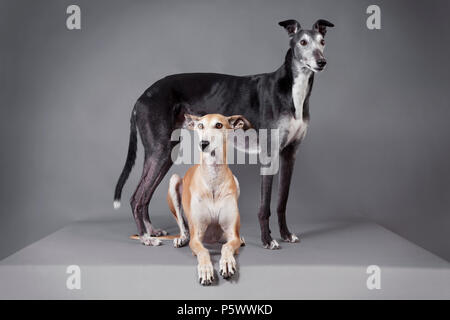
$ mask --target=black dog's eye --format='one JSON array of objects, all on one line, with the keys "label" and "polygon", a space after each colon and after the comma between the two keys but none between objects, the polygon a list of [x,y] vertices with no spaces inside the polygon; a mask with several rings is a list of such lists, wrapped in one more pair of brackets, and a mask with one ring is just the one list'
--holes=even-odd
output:
[{"label": "black dog's eye", "polygon": [[303,40],[300,41],[300,45],[305,46],[307,43],[307,41],[303,39]]},{"label": "black dog's eye", "polygon": [[323,40],[322,38],[320,42],[323,47],[325,44],[324,38]]},{"label": "black dog's eye", "polygon": [[221,129],[223,127],[222,123],[216,123],[215,127],[218,129]]},{"label": "black dog's eye", "polygon": [[203,129],[204,127],[202,123],[199,123],[198,126],[199,129]]}]

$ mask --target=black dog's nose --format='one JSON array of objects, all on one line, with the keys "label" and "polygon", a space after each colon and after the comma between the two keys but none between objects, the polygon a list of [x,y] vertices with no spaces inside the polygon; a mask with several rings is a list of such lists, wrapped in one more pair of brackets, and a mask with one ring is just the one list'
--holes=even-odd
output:
[{"label": "black dog's nose", "polygon": [[203,152],[206,148],[207,148],[210,143],[209,141],[203,140],[200,142],[200,145]]},{"label": "black dog's nose", "polygon": [[327,63],[328,62],[324,59],[318,59],[317,62],[316,62],[319,68],[324,68]]}]

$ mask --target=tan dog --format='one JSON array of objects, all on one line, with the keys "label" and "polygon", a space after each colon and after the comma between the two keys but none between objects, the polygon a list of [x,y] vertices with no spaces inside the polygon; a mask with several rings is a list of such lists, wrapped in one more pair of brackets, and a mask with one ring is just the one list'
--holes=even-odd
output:
[{"label": "tan dog", "polygon": [[[208,250],[203,246],[203,242],[209,243],[225,241],[221,251],[220,274],[225,278],[230,278],[236,271],[236,263],[234,255],[245,241],[240,237],[240,217],[238,208],[239,186],[238,182],[226,163],[226,151],[227,129],[247,129],[251,127],[250,123],[242,116],[234,116],[228,117],[218,114],[211,114],[200,117],[185,115],[187,128],[195,130],[199,133],[201,154],[200,163],[189,168],[182,180],[176,173],[171,177],[167,199],[171,211],[174,215],[180,230],[180,237],[174,239],[174,247],[184,246],[188,242],[193,253],[198,258],[198,272],[199,280],[202,285],[210,285],[214,279],[214,271]],[[188,223],[189,233],[187,232],[181,209],[184,211]]]}]

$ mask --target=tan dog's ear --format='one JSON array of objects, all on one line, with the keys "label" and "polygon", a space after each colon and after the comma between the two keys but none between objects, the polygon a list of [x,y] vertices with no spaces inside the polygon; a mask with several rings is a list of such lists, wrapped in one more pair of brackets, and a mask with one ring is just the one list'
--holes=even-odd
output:
[{"label": "tan dog's ear", "polygon": [[186,128],[192,130],[195,128],[196,124],[200,117],[188,114],[184,114],[185,120],[186,118],[185,124]]},{"label": "tan dog's ear", "polygon": [[251,128],[252,126],[250,122],[244,117],[241,115],[234,115],[227,118],[232,129],[241,129],[246,130]]}]

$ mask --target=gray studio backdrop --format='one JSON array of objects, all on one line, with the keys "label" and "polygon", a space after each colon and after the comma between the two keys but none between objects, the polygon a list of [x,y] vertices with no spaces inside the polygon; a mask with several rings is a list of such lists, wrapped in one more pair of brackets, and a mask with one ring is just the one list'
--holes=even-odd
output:
[{"label": "gray studio backdrop", "polygon": [[[309,132],[298,157],[288,209],[288,219],[340,219],[345,217],[368,218],[445,258],[450,260],[450,244],[448,233],[450,226],[450,158],[449,21],[450,3],[446,1],[242,1],[102,1],[28,1],[0,0],[0,92],[1,102],[0,257],[4,257],[74,220],[109,218],[128,218],[132,221],[128,200],[134,190],[142,168],[142,148],[135,168],[124,190],[123,205],[119,211],[112,211],[113,188],[124,163],[128,144],[130,111],[136,99],[153,82],[168,74],[199,71],[243,75],[273,71],[281,65],[288,46],[287,34],[276,22],[294,17],[309,28],[317,18],[327,18],[337,26],[328,32],[326,53],[329,63],[328,70],[317,76],[311,100],[311,123]],[[241,183],[242,190],[240,204],[244,223],[257,223],[256,214],[259,201],[259,179],[257,166],[233,168]],[[157,191],[150,207],[155,225],[168,213],[165,199],[168,181],[167,176]],[[82,31],[68,31],[65,25],[67,5],[77,3],[82,9]],[[366,7],[375,3],[381,7],[382,30],[366,29]],[[183,172],[185,168],[176,167],[169,172]]]}]

